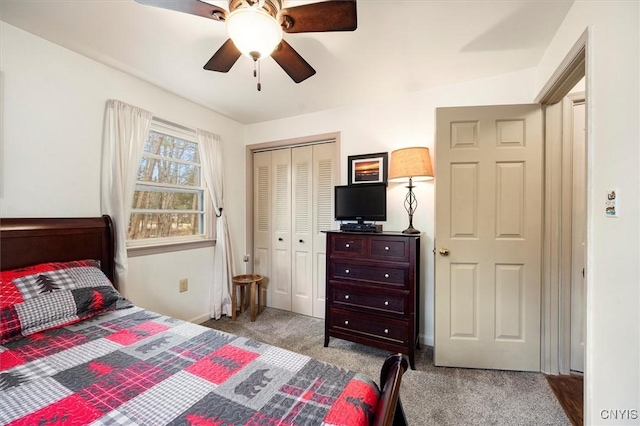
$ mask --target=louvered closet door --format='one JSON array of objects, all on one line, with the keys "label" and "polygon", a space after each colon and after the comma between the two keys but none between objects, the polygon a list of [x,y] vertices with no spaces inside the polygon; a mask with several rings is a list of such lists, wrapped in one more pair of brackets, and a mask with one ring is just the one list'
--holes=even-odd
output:
[{"label": "louvered closet door", "polygon": [[[254,258],[254,266],[253,271],[265,277],[265,287],[270,287],[271,275],[271,245],[272,241],[271,232],[271,179],[272,159],[271,152],[260,152],[253,155],[254,179],[254,248],[253,252]],[[266,298],[267,304],[271,305],[269,298]]]},{"label": "louvered closet door", "polygon": [[334,229],[333,212],[333,187],[338,180],[336,162],[336,142],[318,144],[254,153],[254,271],[267,277],[267,306],[321,318],[325,314],[326,236],[322,231]]},{"label": "louvered closet door", "polygon": [[291,311],[309,316],[313,315],[312,292],[313,254],[312,222],[313,184],[312,186],[313,146],[292,147],[291,154],[292,188],[292,207],[291,211],[292,237],[291,247],[292,251],[292,282],[292,302]]},{"label": "louvered closet door", "polygon": [[335,143],[313,145],[313,197],[314,201],[313,210],[313,270],[312,311],[314,317],[324,318],[325,314],[326,294],[326,234],[322,232],[335,229],[333,201],[333,187],[338,182],[337,175]]},{"label": "louvered closet door", "polygon": [[269,286],[269,292],[271,296],[272,307],[290,311],[292,306],[291,281],[291,165],[291,149],[279,149],[271,152],[272,159],[272,263],[271,280]]}]

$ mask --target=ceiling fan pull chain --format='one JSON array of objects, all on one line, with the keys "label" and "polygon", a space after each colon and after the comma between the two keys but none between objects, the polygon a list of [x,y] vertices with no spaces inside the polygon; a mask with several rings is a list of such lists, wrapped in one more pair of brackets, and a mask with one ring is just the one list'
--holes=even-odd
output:
[{"label": "ceiling fan pull chain", "polygon": [[254,68],[253,73],[254,79],[256,76],[258,80],[257,83],[257,90],[261,92],[260,73],[260,65],[258,56],[253,56],[254,64]]}]

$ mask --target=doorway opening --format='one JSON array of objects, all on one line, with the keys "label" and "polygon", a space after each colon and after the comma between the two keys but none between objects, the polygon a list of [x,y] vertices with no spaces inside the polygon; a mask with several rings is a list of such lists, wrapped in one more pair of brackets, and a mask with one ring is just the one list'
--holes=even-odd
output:
[{"label": "doorway opening", "polygon": [[[588,32],[585,30],[563,62],[535,100],[543,105],[545,116],[545,219],[543,242],[543,339],[541,347],[542,371],[548,374],[568,374],[570,370],[571,344],[571,294],[572,260],[573,182],[573,141],[567,136],[571,134],[572,115],[566,107],[572,101],[565,98],[584,79],[584,98],[586,102],[585,135],[585,153],[588,152],[588,118],[590,114],[588,104],[588,82],[586,65]],[[589,163],[588,154],[585,159],[585,175],[588,175]],[[584,246],[585,251],[588,243],[585,237]]]},{"label": "doorway opening", "polygon": [[549,381],[558,399],[570,418],[570,411],[580,413],[584,411],[584,384],[588,378],[585,371],[587,323],[586,318],[586,296],[588,281],[586,274],[588,182],[590,164],[588,140],[588,125],[590,114],[588,99],[587,50],[588,30],[585,30],[565,59],[535,100],[543,105],[545,116],[545,219],[543,242],[543,333],[541,349],[542,371],[550,375]]}]

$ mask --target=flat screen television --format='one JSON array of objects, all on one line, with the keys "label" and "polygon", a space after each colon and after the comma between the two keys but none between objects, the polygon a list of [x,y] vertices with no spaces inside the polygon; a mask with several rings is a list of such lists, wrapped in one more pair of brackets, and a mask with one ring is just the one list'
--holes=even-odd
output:
[{"label": "flat screen television", "polygon": [[360,223],[367,221],[386,221],[387,205],[387,186],[384,184],[358,184],[346,186],[334,186],[335,220],[340,221],[351,220]]}]

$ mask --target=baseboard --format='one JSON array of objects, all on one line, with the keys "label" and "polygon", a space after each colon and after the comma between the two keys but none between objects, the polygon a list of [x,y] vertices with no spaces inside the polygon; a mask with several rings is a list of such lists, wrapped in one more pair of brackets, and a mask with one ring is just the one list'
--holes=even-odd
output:
[{"label": "baseboard", "polygon": [[203,314],[198,316],[188,320],[188,321],[193,323],[200,324],[210,319],[210,315],[208,314]]},{"label": "baseboard", "polygon": [[418,337],[419,341],[422,345],[434,347],[434,340],[433,336],[426,336],[423,334],[419,334]]}]

